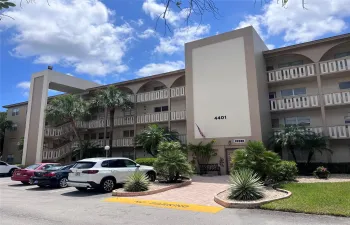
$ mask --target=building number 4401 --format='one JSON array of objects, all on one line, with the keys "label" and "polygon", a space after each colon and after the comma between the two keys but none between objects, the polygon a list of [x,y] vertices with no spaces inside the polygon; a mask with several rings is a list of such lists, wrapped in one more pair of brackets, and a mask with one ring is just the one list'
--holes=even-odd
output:
[{"label": "building number 4401", "polygon": [[213,119],[217,120],[221,120],[226,119],[228,118],[225,116],[217,116]]}]

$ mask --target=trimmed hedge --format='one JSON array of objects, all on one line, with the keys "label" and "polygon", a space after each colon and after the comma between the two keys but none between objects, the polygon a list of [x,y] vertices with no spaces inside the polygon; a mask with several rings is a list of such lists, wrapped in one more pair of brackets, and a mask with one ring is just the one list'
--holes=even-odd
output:
[{"label": "trimmed hedge", "polygon": [[156,158],[139,158],[135,160],[135,162],[141,165],[152,166],[153,166],[154,162],[155,162]]}]

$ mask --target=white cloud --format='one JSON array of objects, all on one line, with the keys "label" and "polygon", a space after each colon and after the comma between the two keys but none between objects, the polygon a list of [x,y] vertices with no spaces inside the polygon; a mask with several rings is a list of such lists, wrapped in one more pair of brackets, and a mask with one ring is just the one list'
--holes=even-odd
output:
[{"label": "white cloud", "polygon": [[145,22],[141,19],[138,19],[137,21],[137,25],[142,26],[144,23]]},{"label": "white cloud", "polygon": [[69,73],[68,73],[65,75],[74,76],[73,74]]},{"label": "white cloud", "polygon": [[105,83],[98,79],[95,79],[92,81],[101,85],[105,85]]},{"label": "white cloud", "polygon": [[[129,68],[124,64],[123,58],[128,49],[128,43],[132,40],[134,33],[134,29],[127,23],[120,21],[121,25],[115,25],[111,21],[114,17],[114,12],[110,10],[101,2],[97,0],[89,0],[85,1],[75,0],[70,1],[62,0],[51,1],[49,6],[46,1],[38,1],[34,4],[24,4],[23,8],[17,7],[7,11],[7,15],[16,19],[3,19],[0,24],[0,29],[5,28],[13,28],[14,30],[12,41],[15,45],[11,52],[13,56],[26,58],[27,57],[34,57],[34,63],[45,64],[60,64],[64,66],[70,66],[74,67],[76,72],[89,74],[93,76],[104,76],[111,74],[119,73]],[[141,19],[138,24],[143,22]]]},{"label": "white cloud", "polygon": [[306,10],[302,8],[301,1],[289,1],[285,8],[281,7],[281,4],[277,4],[276,1],[272,1],[263,7],[263,13],[259,15],[250,15],[246,16],[245,20],[240,22],[237,28],[249,25],[253,25],[260,35],[264,38],[279,35],[283,36],[284,41],[289,42],[299,43],[313,40],[327,34],[337,34],[344,31],[347,27],[347,22],[343,19],[350,17],[350,0],[307,0]]},{"label": "white cloud", "polygon": [[178,51],[180,51],[184,49],[184,44],[198,39],[209,33],[210,27],[209,23],[208,25],[197,25],[175,29],[172,37],[160,37],[160,42],[158,46],[157,45],[154,51],[160,53],[165,53],[170,55]]},{"label": "white cloud", "polygon": [[16,85],[16,87],[21,88],[27,90],[30,88],[30,82],[28,81],[24,81],[19,83]]},{"label": "white cloud", "polygon": [[173,71],[181,69],[185,68],[183,67],[185,66],[183,61],[178,61],[170,62],[172,61],[167,61],[164,63],[151,63],[146,65],[137,71],[136,74],[141,77],[144,77],[157,74]]},{"label": "white cloud", "polygon": [[147,39],[151,37],[155,37],[156,35],[156,33],[153,29],[149,28],[147,29],[137,36],[142,39]]},{"label": "white cloud", "polygon": [[[154,20],[159,18],[163,21],[163,15],[166,8],[166,7],[163,3],[159,3],[158,4],[156,0],[145,0],[142,7],[143,11],[150,16]],[[180,12],[175,12],[168,8],[167,11],[165,18],[167,22],[168,23],[175,26],[178,26],[180,21],[186,18],[188,14],[189,11],[185,9],[178,11]]]},{"label": "white cloud", "polygon": [[266,44],[269,50],[271,50],[275,48],[275,45],[271,44]]}]

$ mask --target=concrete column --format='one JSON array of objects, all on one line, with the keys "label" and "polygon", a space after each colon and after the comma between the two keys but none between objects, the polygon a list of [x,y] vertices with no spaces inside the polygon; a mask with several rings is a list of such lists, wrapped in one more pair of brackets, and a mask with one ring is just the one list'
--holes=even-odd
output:
[{"label": "concrete column", "polygon": [[169,87],[168,90],[168,105],[169,113],[168,128],[170,132],[171,129],[171,100],[170,95],[171,97],[171,91]]}]

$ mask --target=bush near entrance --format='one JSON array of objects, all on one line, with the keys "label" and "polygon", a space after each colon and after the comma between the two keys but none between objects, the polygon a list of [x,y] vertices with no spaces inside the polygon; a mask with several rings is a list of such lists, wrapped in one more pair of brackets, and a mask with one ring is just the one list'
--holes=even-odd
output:
[{"label": "bush near entrance", "polygon": [[149,166],[153,166],[154,162],[155,162],[156,158],[139,158],[135,160],[136,163],[142,165]]}]

